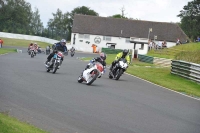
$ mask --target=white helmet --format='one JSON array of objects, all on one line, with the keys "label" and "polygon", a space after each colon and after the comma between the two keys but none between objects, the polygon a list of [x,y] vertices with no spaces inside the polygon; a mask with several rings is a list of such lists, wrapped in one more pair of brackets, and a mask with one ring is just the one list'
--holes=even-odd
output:
[{"label": "white helmet", "polygon": [[66,43],[66,41],[67,40],[63,39],[59,42],[63,43],[62,42]]}]

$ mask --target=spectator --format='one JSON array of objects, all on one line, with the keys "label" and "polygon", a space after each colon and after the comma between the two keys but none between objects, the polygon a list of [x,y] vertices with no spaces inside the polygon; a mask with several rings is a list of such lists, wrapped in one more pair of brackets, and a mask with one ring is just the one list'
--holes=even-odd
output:
[{"label": "spectator", "polygon": [[156,44],[153,40],[152,44],[152,48],[156,49]]},{"label": "spectator", "polygon": [[164,40],[162,44],[163,49],[164,48],[167,48],[167,44],[165,40]]},{"label": "spectator", "polygon": [[153,44],[151,40],[151,38],[148,43],[148,45],[149,49],[147,50],[151,50],[153,46]]},{"label": "spectator", "polygon": [[0,38],[0,48],[2,48],[3,42],[2,38],[1,40]]},{"label": "spectator", "polygon": [[196,42],[200,42],[200,37],[198,35]]},{"label": "spectator", "polygon": [[182,43],[179,39],[178,37],[177,40],[176,45],[181,45]]},{"label": "spectator", "polygon": [[156,48],[161,49],[162,49],[162,42],[160,40],[158,43],[158,47]]}]

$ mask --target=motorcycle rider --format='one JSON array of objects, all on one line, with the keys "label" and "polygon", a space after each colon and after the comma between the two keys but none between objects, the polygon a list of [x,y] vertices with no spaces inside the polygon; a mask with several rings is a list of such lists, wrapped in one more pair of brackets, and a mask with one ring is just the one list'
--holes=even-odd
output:
[{"label": "motorcycle rider", "polygon": [[72,46],[71,50],[70,48],[71,54],[72,56],[72,52],[74,55],[75,51],[75,48]]},{"label": "motorcycle rider", "polygon": [[74,50],[76,49],[72,46],[73,47],[69,50],[72,52],[76,51]]},{"label": "motorcycle rider", "polygon": [[[46,66],[49,67],[48,65],[54,55],[55,54],[59,51],[66,53],[67,52],[66,41],[67,40],[63,39],[58,43],[56,43],[55,48],[54,48],[52,53],[48,55],[50,56],[47,57],[47,61],[45,63]],[[63,61],[63,58],[60,59]],[[61,66],[57,67],[60,68],[60,67]]]},{"label": "motorcycle rider", "polygon": [[130,52],[126,49],[123,50],[123,51],[117,54],[115,60],[113,61],[111,66],[110,69],[112,72],[113,66],[115,66],[116,63],[118,63],[119,59],[124,58],[126,59],[128,64],[130,64],[130,58],[128,54]]},{"label": "motorcycle rider", "polygon": [[35,57],[38,50],[38,46],[37,43],[34,43],[33,47],[34,49],[34,51]]},{"label": "motorcycle rider", "polygon": [[30,56],[30,50],[33,46],[33,45],[32,41],[28,46],[28,51],[27,51],[29,54]]},{"label": "motorcycle rider", "polygon": [[98,62],[102,64],[104,69],[104,74],[106,70],[106,61],[105,63],[106,58],[106,54],[104,53],[100,53],[100,57],[96,57],[91,60],[90,59],[90,63],[88,63],[86,67],[83,71],[81,75],[82,77],[84,70],[85,70],[89,69],[91,65],[95,62]]}]

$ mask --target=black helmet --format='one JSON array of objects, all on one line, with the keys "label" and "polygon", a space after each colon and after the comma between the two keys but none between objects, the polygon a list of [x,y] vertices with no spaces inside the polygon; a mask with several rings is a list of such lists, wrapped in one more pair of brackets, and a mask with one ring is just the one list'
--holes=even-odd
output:
[{"label": "black helmet", "polygon": [[106,60],[106,54],[104,53],[100,53],[100,58],[103,58],[101,59]]},{"label": "black helmet", "polygon": [[126,49],[125,50],[124,48],[122,57],[124,57],[124,59],[127,55],[129,51]]}]

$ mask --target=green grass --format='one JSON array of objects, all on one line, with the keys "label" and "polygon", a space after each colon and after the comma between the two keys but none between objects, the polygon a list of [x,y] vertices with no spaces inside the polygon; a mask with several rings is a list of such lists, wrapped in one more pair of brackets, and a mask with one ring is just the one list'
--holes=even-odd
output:
[{"label": "green grass", "polygon": [[[172,74],[170,73],[171,69],[172,68],[165,68],[152,64],[141,62],[137,60],[133,60],[132,64],[131,64],[126,72],[133,75],[138,77],[149,81],[158,85],[160,85],[167,88],[192,96],[196,97],[200,97],[200,84],[197,83],[186,79]],[[114,59],[116,55],[112,54],[108,54],[107,57],[106,62],[109,66],[111,64]],[[89,60],[93,58],[91,58],[84,58],[81,60]]]},{"label": "green grass", "polygon": [[[175,59],[177,55],[181,52],[192,51],[200,50],[200,43],[187,43],[189,44],[185,44],[176,46],[169,48],[162,49],[156,50],[150,50],[147,55],[149,56],[158,57],[162,58]],[[197,55],[200,59],[200,54],[198,55]]]},{"label": "green grass", "polygon": [[7,115],[3,113],[0,113],[0,133],[47,133],[47,132],[40,129],[36,128],[31,125],[27,123],[21,122],[14,118]]},{"label": "green grass", "polygon": [[0,54],[12,53],[16,52],[16,49],[3,48],[0,48]]},{"label": "green grass", "polygon": [[4,38],[1,37],[1,38],[4,42],[3,46],[17,46],[24,47],[28,47],[28,46],[31,42],[35,43],[35,42],[42,48],[46,48],[46,46],[51,45],[49,46],[53,45],[48,43],[43,42],[28,40],[18,39]]}]

